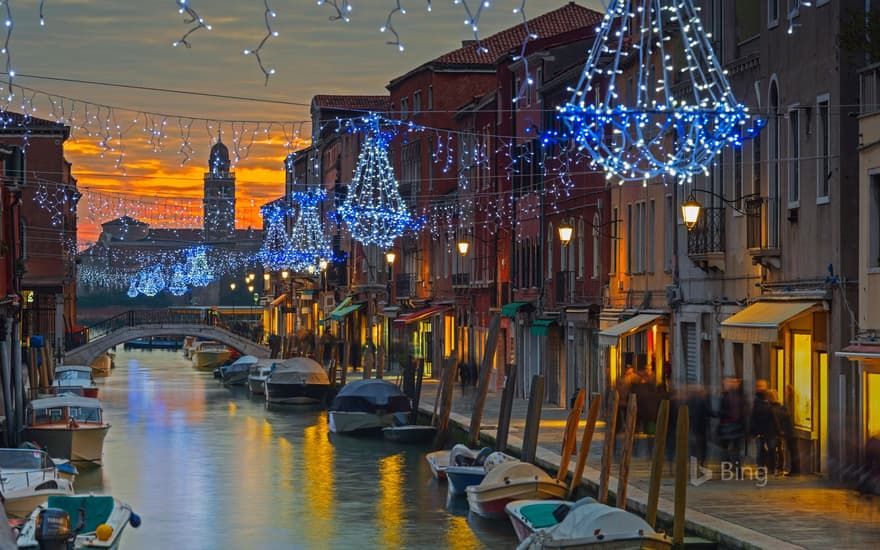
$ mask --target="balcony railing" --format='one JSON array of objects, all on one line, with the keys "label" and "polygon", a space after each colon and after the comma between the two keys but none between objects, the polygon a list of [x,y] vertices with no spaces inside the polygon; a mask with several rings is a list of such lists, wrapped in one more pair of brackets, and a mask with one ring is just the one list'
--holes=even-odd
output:
[{"label": "balcony railing", "polygon": [[395,295],[399,298],[409,298],[415,296],[415,288],[416,274],[404,273],[402,274],[397,274],[395,281]]},{"label": "balcony railing", "polygon": [[469,273],[457,273],[452,275],[452,285],[454,288],[459,287],[468,287],[470,283]]},{"label": "balcony railing", "polygon": [[756,197],[746,200],[746,210],[748,219],[747,226],[747,247],[751,250],[778,249],[779,245],[779,198]]},{"label": "balcony railing", "polygon": [[880,62],[864,68],[859,72],[860,84],[860,114],[868,114],[880,111]]},{"label": "balcony railing", "polygon": [[724,252],[725,239],[724,222],[724,209],[719,207],[706,207],[702,212],[696,224],[688,233],[688,255],[692,257]]}]

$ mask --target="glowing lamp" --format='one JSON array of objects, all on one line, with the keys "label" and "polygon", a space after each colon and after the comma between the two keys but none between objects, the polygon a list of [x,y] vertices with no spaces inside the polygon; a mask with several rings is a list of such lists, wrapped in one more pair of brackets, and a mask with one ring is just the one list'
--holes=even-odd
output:
[{"label": "glowing lamp", "polygon": [[393,265],[396,259],[396,254],[394,251],[390,250],[385,255],[387,264],[390,265],[388,266]]},{"label": "glowing lamp", "polygon": [[558,232],[561,244],[566,247],[571,241],[573,233],[573,227],[565,222],[558,227]]},{"label": "glowing lamp", "polygon": [[463,239],[457,242],[457,247],[460,254],[460,255],[464,256],[468,254],[470,243],[466,240]]},{"label": "glowing lamp", "polygon": [[231,291],[234,291],[236,288],[236,283],[232,282],[229,286]]},{"label": "glowing lamp", "polygon": [[281,276],[283,280],[287,280],[287,279],[289,276],[289,271],[287,270],[282,270],[281,272]]},{"label": "glowing lamp", "polygon": [[319,262],[318,266],[321,271],[326,270],[329,264],[327,260],[322,258]]},{"label": "glowing lamp", "polygon": [[685,225],[688,231],[692,230],[699,218],[702,208],[699,202],[698,203],[692,195],[681,205],[682,217]]}]

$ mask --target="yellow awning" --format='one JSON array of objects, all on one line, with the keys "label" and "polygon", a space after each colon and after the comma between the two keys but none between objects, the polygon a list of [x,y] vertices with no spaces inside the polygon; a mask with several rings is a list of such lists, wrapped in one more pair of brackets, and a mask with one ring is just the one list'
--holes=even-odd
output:
[{"label": "yellow awning", "polygon": [[606,346],[618,346],[620,338],[639,331],[646,326],[653,323],[663,316],[662,314],[638,314],[625,321],[605,329],[599,332],[599,344]]},{"label": "yellow awning", "polygon": [[723,339],[735,342],[750,343],[768,343],[777,341],[779,328],[783,324],[817,306],[817,302],[791,301],[760,301],[749,306],[728,318],[721,323],[721,335]]}]

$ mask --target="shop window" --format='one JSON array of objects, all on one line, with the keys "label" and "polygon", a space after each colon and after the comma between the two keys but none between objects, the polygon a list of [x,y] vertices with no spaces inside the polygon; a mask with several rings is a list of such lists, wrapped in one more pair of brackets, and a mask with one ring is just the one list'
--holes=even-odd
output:
[{"label": "shop window", "polygon": [[812,365],[812,336],[808,333],[792,333],[792,379],[793,401],[792,405],[793,419],[795,427],[811,431],[813,426],[812,417],[813,399],[812,392],[813,388]]},{"label": "shop window", "polygon": [[868,207],[868,218],[867,223],[869,223],[867,244],[868,262],[869,267],[875,269],[880,268],[880,173],[870,175],[868,198],[869,202]]},{"label": "shop window", "polygon": [[880,437],[880,373],[865,373],[865,416],[866,435],[869,437]]}]

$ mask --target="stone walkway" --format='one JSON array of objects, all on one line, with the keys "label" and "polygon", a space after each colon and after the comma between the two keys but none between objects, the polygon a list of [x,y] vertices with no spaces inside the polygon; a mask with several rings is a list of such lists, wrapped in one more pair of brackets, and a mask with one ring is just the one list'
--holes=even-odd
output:
[{"label": "stone walkway", "polygon": [[[880,497],[863,498],[818,476],[769,477],[765,484],[753,479],[720,480],[720,464],[711,465],[715,478],[697,486],[689,485],[687,522],[688,532],[720,543],[721,548],[824,549],[851,549],[876,547],[880,538]],[[537,463],[544,467],[557,469],[567,410],[545,405],[542,412]],[[646,502],[650,465],[647,452],[633,459],[628,494],[628,509],[641,510]],[[584,482],[590,494],[598,484],[598,471],[605,427],[600,423],[596,430],[588,459]],[[451,420],[466,428],[469,424],[476,389],[468,388],[463,396],[461,386],[456,386]],[[525,422],[528,401],[515,398],[510,429],[509,448],[519,452]],[[494,441],[500,403],[500,393],[490,393],[484,410],[482,436]],[[673,488],[672,477],[663,479],[659,518],[671,522]],[[438,383],[425,380],[420,409],[431,414]],[[615,464],[610,485],[613,494],[617,485]]]}]

